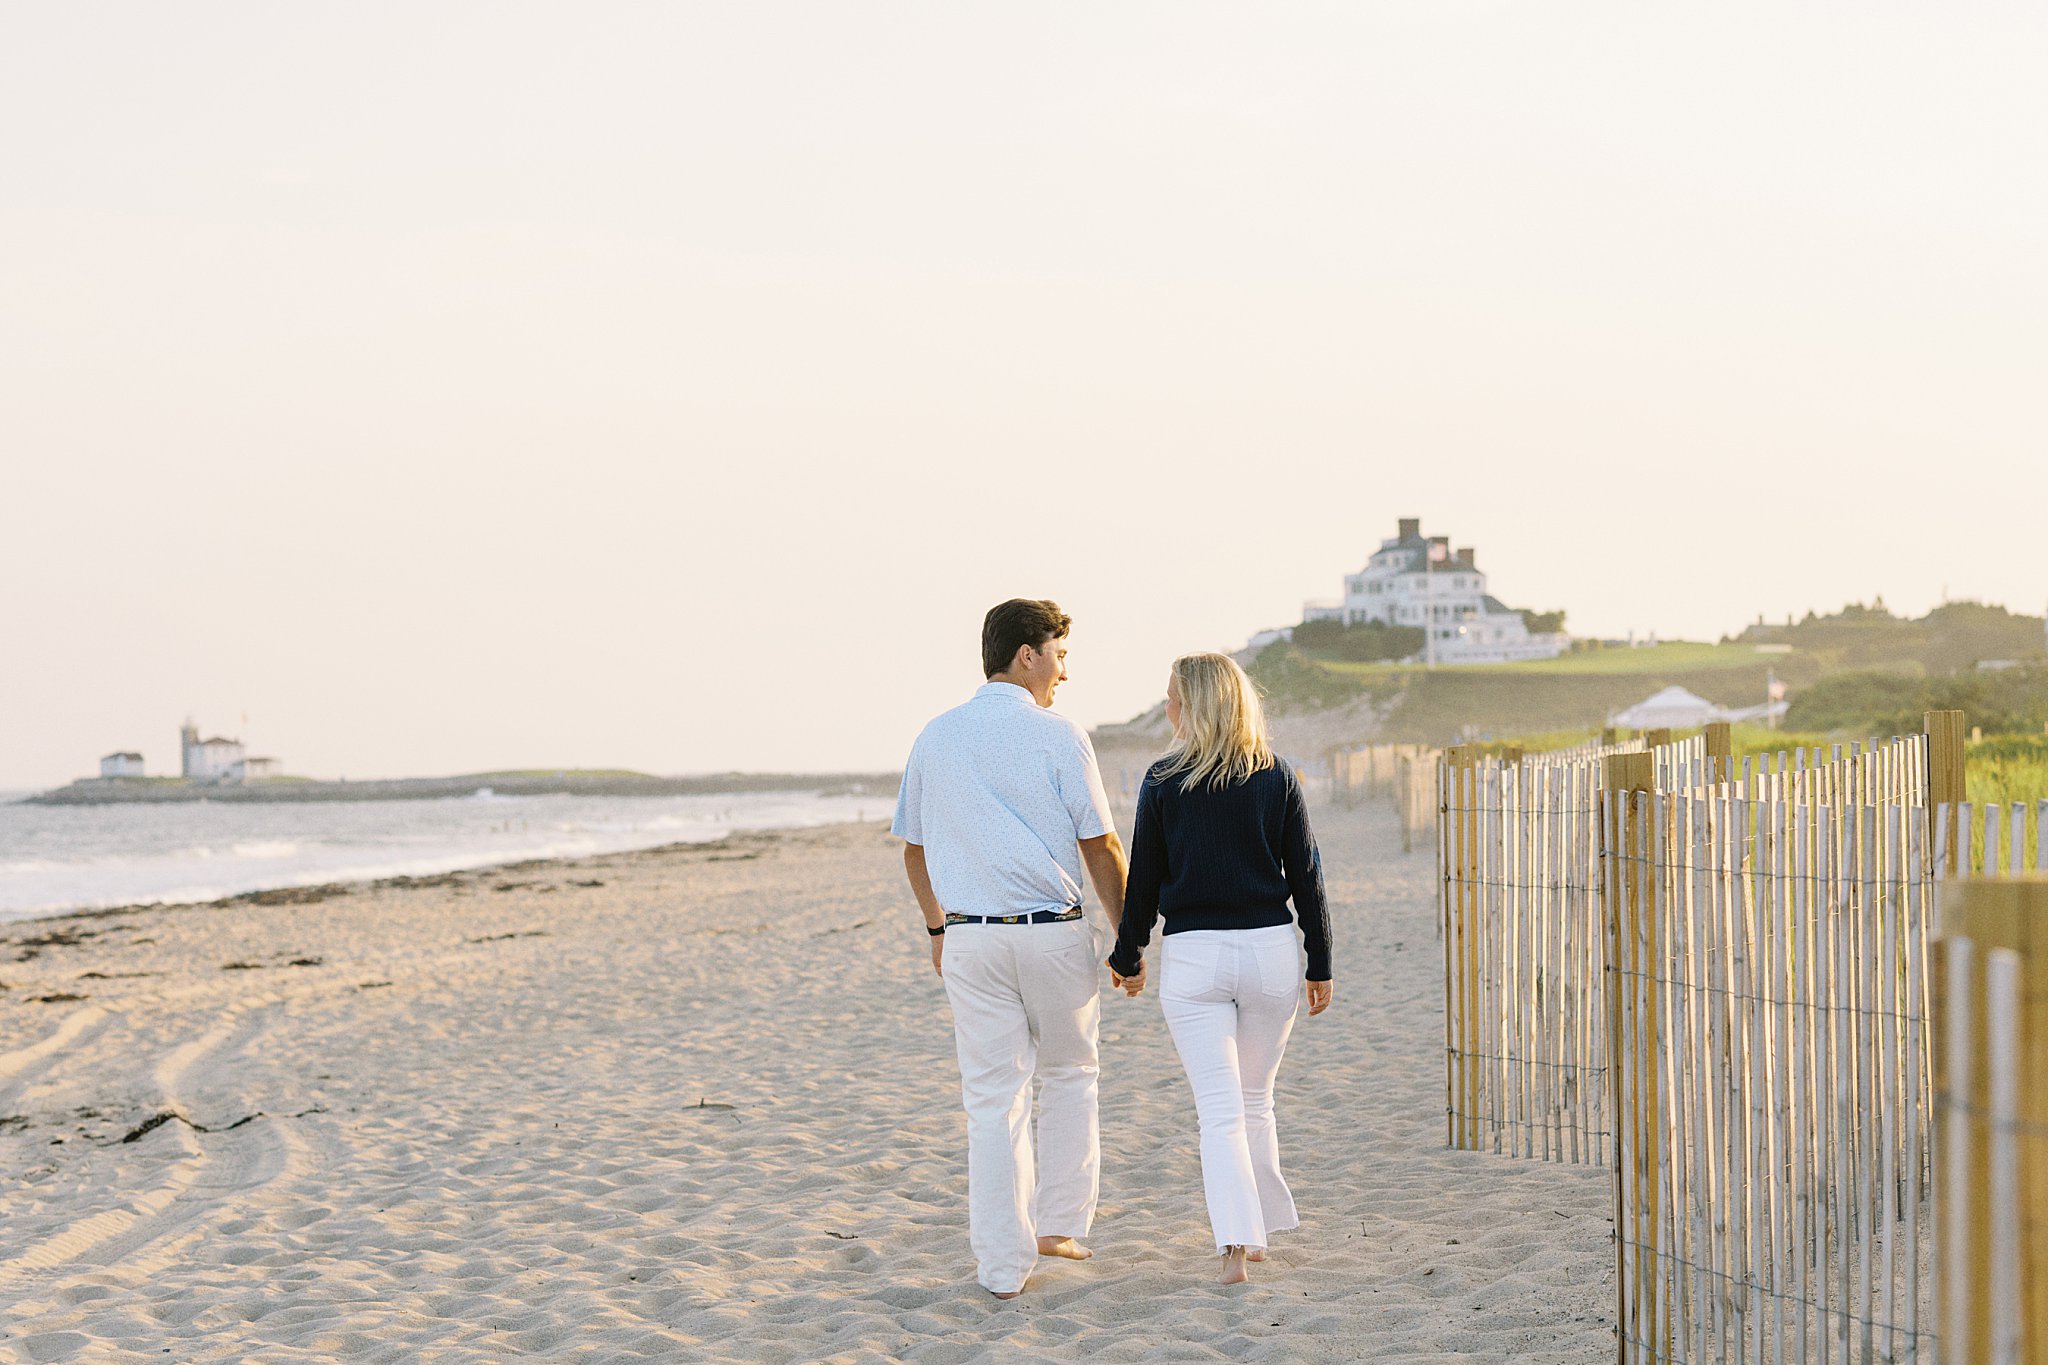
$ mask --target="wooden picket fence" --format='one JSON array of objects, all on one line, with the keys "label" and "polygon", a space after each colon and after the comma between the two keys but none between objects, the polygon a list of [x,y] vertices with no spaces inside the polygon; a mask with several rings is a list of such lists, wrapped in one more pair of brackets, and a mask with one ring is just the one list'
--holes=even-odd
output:
[{"label": "wooden picket fence", "polygon": [[1437,751],[1428,745],[1386,743],[1332,750],[1329,758],[1334,792],[1345,804],[1390,795],[1401,778],[1404,764],[1419,759],[1434,761]]},{"label": "wooden picket fence", "polygon": [[1919,1228],[1930,1188],[1933,1111],[1925,971],[1934,914],[1926,806],[1891,803],[1839,806],[1736,797],[1730,788],[1704,795],[1617,791],[1604,814],[1605,858],[1620,1327],[1627,1359],[1692,1361],[1919,1360],[1932,1351],[1931,1266]]},{"label": "wooden picket fence", "polygon": [[1679,745],[1615,746],[1505,761],[1451,749],[1440,764],[1440,863],[1446,972],[1447,1120],[1451,1145],[1554,1160],[1609,1163],[1615,1171],[1619,1324],[1623,1360],[1930,1360],[1936,1342],[1929,1212],[1935,1096],[1928,976],[1940,865],[1967,866],[1972,818],[1962,809],[1961,714],[1933,713],[1926,734],[1831,750],[1733,762],[1724,728]]},{"label": "wooden picket fence", "polygon": [[1454,748],[1442,760],[1438,851],[1445,964],[1448,1141],[1455,1147],[1578,1163],[1609,1161],[1605,956],[1599,856],[1600,764],[1553,762],[1542,756],[1509,763]]},{"label": "wooden picket fence", "polygon": [[1436,770],[1441,751],[1423,744],[1380,744],[1332,751],[1329,757],[1332,800],[1339,804],[1352,807],[1367,799],[1390,799],[1402,833],[1404,852],[1412,851],[1415,843],[1433,832],[1437,823]]}]

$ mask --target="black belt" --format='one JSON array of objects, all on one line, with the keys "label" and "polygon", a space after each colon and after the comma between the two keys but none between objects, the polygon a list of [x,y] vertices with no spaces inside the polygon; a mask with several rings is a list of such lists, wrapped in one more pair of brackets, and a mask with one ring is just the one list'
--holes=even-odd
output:
[{"label": "black belt", "polygon": [[1061,912],[1042,910],[1028,915],[998,916],[980,916],[946,913],[944,923],[949,927],[958,924],[1038,924],[1070,921],[1083,918],[1082,908],[1077,906]]}]

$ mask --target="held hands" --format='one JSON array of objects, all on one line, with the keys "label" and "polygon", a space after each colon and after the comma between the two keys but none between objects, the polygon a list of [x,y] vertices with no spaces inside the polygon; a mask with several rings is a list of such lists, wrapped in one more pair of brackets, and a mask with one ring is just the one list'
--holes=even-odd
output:
[{"label": "held hands", "polygon": [[1113,967],[1110,969],[1113,986],[1121,988],[1131,997],[1135,998],[1144,990],[1147,980],[1148,967],[1145,960],[1141,955],[1139,968],[1135,975],[1125,976],[1118,973]]},{"label": "held hands", "polygon": [[1306,991],[1309,1008],[1308,1012],[1312,1016],[1322,1013],[1328,1008],[1332,1000],[1333,982],[1328,980],[1322,981],[1306,981]]}]

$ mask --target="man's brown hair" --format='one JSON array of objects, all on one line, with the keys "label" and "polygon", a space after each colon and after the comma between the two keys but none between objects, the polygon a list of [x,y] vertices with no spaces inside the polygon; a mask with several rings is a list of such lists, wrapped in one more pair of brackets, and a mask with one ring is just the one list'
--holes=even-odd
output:
[{"label": "man's brown hair", "polygon": [[991,608],[984,618],[981,646],[985,677],[992,677],[1007,670],[1011,665],[1019,648],[1027,645],[1040,650],[1050,639],[1066,637],[1072,620],[1051,600],[1012,599]]}]

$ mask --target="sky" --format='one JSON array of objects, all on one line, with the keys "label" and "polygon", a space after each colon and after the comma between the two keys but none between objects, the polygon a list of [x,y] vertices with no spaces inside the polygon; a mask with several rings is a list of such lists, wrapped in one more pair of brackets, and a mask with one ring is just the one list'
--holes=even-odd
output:
[{"label": "sky", "polygon": [[981,613],[1007,596],[1053,597],[1075,617],[1062,711],[1087,724],[1130,718],[1156,700],[1171,658],[1297,620],[1411,515],[1477,554],[1509,605],[1564,610],[1575,633],[1714,639],[1751,621],[1873,598],[1915,615],[1949,597],[2048,606],[2042,375],[2048,371],[2048,113],[2037,84],[2048,19],[2021,7],[1163,3],[248,3],[0,6],[0,788],[54,785],[130,747],[167,772],[186,715],[308,775],[362,777],[559,766],[801,771],[897,768],[920,724],[976,687]]}]

